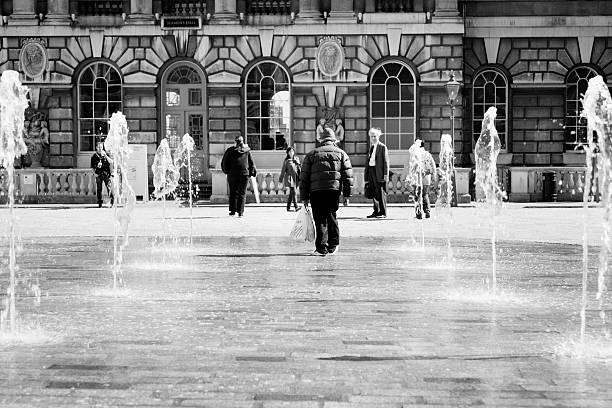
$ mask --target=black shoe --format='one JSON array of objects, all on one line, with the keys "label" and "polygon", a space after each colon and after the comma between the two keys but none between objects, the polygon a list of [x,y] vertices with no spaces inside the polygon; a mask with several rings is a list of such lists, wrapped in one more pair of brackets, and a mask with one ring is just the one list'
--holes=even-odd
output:
[{"label": "black shoe", "polygon": [[111,208],[114,204],[114,197],[111,197],[110,202],[110,203]]},{"label": "black shoe", "polygon": [[239,218],[242,218],[243,216],[242,212],[241,214],[240,212],[238,215]]},{"label": "black shoe", "polygon": [[297,207],[296,205],[295,210],[297,213],[300,209],[301,211],[301,207]]},{"label": "black shoe", "polygon": [[422,215],[421,214],[417,214],[415,217],[415,218],[420,219],[422,219]]},{"label": "black shoe", "polygon": [[98,204],[98,208],[102,208],[102,204],[100,201]]},{"label": "black shoe", "polygon": [[334,247],[328,247],[327,250],[328,254],[331,255],[336,254],[338,249],[338,247],[336,246]]},{"label": "black shoe", "polygon": [[367,216],[366,218],[377,218],[378,216],[379,215],[375,213],[371,213],[373,214]]},{"label": "black shoe", "polygon": [[430,218],[430,213],[428,212],[425,213],[425,218]]},{"label": "black shoe", "polygon": [[[291,212],[292,210],[289,208],[286,209],[287,212]],[[297,210],[296,209],[296,211],[297,211]]]},{"label": "black shoe", "polygon": [[312,254],[316,256],[326,256],[328,253],[329,252],[325,249],[321,250],[315,250]]},{"label": "black shoe", "polygon": [[235,216],[236,213],[232,211],[233,212],[229,212],[229,216]]},{"label": "black shoe", "polygon": [[379,214],[381,215],[377,215],[376,218],[386,218],[388,217],[384,214]]}]

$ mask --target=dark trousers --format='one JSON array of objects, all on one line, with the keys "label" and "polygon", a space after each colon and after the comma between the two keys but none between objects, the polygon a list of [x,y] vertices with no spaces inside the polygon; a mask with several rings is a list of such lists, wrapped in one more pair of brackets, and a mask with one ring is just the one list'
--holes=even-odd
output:
[{"label": "dark trousers", "polygon": [[429,193],[430,185],[423,185],[421,190],[421,186],[418,185],[414,187],[415,193],[415,201],[416,199],[415,211],[417,216],[422,216],[423,212],[428,215],[430,211],[430,204]]},{"label": "dark trousers", "polygon": [[339,229],[336,214],[339,207],[339,201],[340,191],[334,190],[315,191],[310,193],[310,200],[316,231],[316,238],[315,243],[317,251],[324,251],[330,248],[336,248],[339,244]]},{"label": "dark trousers", "polygon": [[246,197],[246,192],[249,176],[243,175],[238,176],[228,176],[229,190],[229,210],[232,214],[237,212],[240,216],[243,214],[245,205]]},{"label": "dark trousers", "polygon": [[96,176],[96,183],[97,201],[99,205],[102,204],[103,200],[102,196],[103,184],[106,186],[107,193],[110,197],[112,205],[114,202],[114,197],[112,189],[112,181],[110,177],[106,177]]},{"label": "dark trousers", "polygon": [[386,186],[384,183],[380,183],[380,180],[376,180],[375,170],[372,167],[368,172],[368,177],[367,181],[369,184],[373,194],[373,213],[376,215],[387,215],[387,209]]},{"label": "dark trousers", "polygon": [[297,211],[298,206],[297,204],[295,187],[289,187],[289,193],[287,201],[287,210],[289,210],[291,205],[292,203]]}]

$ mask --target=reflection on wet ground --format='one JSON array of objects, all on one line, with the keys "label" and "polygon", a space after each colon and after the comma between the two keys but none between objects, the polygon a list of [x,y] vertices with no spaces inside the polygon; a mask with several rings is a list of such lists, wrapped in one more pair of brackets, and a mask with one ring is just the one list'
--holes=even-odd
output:
[{"label": "reflection on wet ground", "polygon": [[[570,358],[557,352],[578,335],[581,247],[572,245],[503,242],[499,244],[498,284],[501,292],[492,296],[485,286],[486,271],[490,270],[490,244],[473,239],[454,243],[454,265],[444,264],[445,241],[427,241],[424,249],[401,240],[380,238],[344,238],[338,254],[323,258],[310,256],[310,247],[280,238],[229,238],[195,239],[192,246],[178,239],[163,247],[155,239],[131,238],[124,262],[125,289],[112,290],[110,240],[91,238],[26,240],[19,258],[21,275],[37,279],[43,295],[39,305],[22,290],[18,306],[24,329],[13,337],[0,334],[0,407],[97,406],[315,407],[490,406],[612,407],[612,352],[605,341],[594,358]],[[588,333],[597,339],[602,327],[592,297]]]}]

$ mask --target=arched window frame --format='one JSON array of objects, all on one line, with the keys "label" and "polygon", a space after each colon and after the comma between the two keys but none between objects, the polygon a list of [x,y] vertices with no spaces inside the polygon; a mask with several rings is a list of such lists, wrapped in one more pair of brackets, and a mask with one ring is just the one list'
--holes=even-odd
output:
[{"label": "arched window frame", "polygon": [[[82,153],[94,152],[96,143],[105,139],[108,133],[108,122],[113,113],[123,110],[123,79],[119,70],[109,62],[98,60],[90,63],[80,70],[77,80],[77,113],[78,151]],[[98,81],[106,81],[106,90],[103,95],[97,94],[95,86]],[[84,77],[89,74],[93,75],[93,81],[83,84]],[[118,81],[110,83],[112,73],[116,74]],[[118,93],[115,89],[112,97],[109,88],[111,87],[118,87]],[[106,105],[105,110],[101,116],[96,108],[100,109]],[[91,87],[91,98],[88,94],[88,87]]]},{"label": "arched window frame", "polygon": [[581,117],[583,109],[582,102],[582,98],[588,86],[588,80],[600,74],[597,70],[590,66],[586,65],[580,65],[572,68],[566,75],[565,88],[565,111],[564,134],[564,149],[567,151],[573,151],[583,143],[587,143],[587,125],[586,118]]},{"label": "arched window frame", "polygon": [[[495,125],[500,139],[502,152],[507,152],[509,143],[508,137],[509,131],[509,85],[508,78],[505,73],[498,69],[493,67],[487,67],[479,71],[474,75],[472,83],[472,123],[473,141],[476,142],[480,136],[483,117],[488,108],[497,107],[497,116],[495,120]],[[486,93],[487,85],[494,86],[494,91],[492,100],[488,99]],[[503,81],[503,86],[500,86],[494,82],[500,77]],[[483,85],[479,87],[478,82],[481,78],[485,81]],[[482,99],[478,97],[478,93],[482,93]],[[498,89],[503,89],[503,95]],[[499,99],[498,95],[502,95]]]},{"label": "arched window frame", "polygon": [[[250,148],[257,151],[283,150],[292,143],[292,119],[291,115],[293,103],[292,100],[292,79],[289,72],[283,65],[276,61],[268,59],[258,61],[250,66],[245,73],[244,78],[243,92],[244,130],[246,141]],[[268,115],[262,115],[262,103],[270,103],[271,99],[262,99],[262,83],[267,77],[274,82],[274,91],[273,96],[277,93],[276,87],[285,88],[278,91],[287,91],[289,108],[286,116],[277,117],[272,115],[271,109],[268,110]],[[278,137],[271,138],[264,140],[266,133],[262,131],[266,128],[266,120],[267,122],[268,134],[271,136],[272,124],[275,120],[279,120],[279,124],[286,119],[287,125],[283,143]],[[250,86],[258,86],[257,99],[249,98],[249,92]],[[259,103],[259,115],[250,114],[249,110],[254,102]],[[276,66],[270,75],[263,73],[262,67],[267,64]],[[277,82],[273,77],[279,70],[283,73],[285,82]],[[260,81],[252,81],[252,75],[258,70],[261,75]],[[259,132],[252,132],[250,125],[259,122]]]},{"label": "arched window frame", "polygon": [[[380,128],[383,133],[380,140],[391,150],[398,151],[407,151],[414,142],[417,134],[417,103],[418,99],[417,76],[414,69],[406,62],[390,58],[372,69],[369,82],[369,99],[370,127]],[[375,77],[381,69],[387,77],[384,83],[384,98],[378,98],[378,93],[374,88],[383,84],[375,82]],[[388,99],[388,84],[391,79],[399,81],[399,91],[397,99]],[[412,82],[402,82],[398,77],[405,69],[411,76]],[[388,107],[398,104],[398,115],[388,116]],[[400,69],[394,75],[389,73],[388,68],[392,65],[399,65]],[[384,115],[378,113],[384,104]],[[410,87],[412,95],[407,90],[406,86]],[[412,116],[404,115],[410,113]],[[398,130],[389,132],[391,130]]]}]

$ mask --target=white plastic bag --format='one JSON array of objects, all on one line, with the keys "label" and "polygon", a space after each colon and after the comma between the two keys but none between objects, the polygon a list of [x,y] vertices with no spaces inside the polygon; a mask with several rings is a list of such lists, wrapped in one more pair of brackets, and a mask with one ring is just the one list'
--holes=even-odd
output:
[{"label": "white plastic bag", "polygon": [[255,176],[251,176],[250,178],[254,195],[256,203],[259,204],[260,204],[260,197],[257,180]]},{"label": "white plastic bag", "polygon": [[294,240],[300,241],[313,242],[315,239],[315,229],[314,222],[311,211],[308,207],[304,206],[298,211],[297,215],[296,220],[291,231],[290,235]]}]

